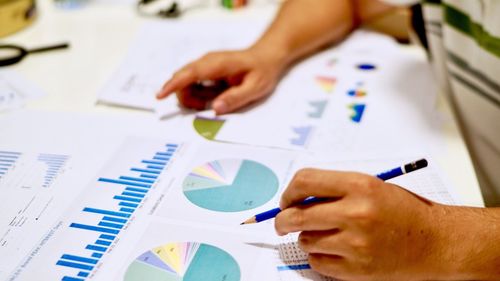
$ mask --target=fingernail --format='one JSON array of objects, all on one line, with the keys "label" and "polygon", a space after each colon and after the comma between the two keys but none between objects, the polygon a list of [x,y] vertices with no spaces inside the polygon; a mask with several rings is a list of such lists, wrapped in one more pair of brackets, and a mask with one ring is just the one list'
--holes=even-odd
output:
[{"label": "fingernail", "polygon": [[214,110],[215,110],[217,114],[223,114],[227,112],[228,108],[227,103],[222,100],[215,100],[212,106]]}]

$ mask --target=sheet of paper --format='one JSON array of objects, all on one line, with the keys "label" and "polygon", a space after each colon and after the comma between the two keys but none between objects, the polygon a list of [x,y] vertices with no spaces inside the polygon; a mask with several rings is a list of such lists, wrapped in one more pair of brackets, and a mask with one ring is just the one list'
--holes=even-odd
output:
[{"label": "sheet of paper", "polygon": [[29,100],[38,98],[42,97],[46,94],[33,83],[29,81],[17,73],[11,70],[0,70],[0,113],[6,111],[22,107]]},{"label": "sheet of paper", "polygon": [[262,32],[266,26],[267,21],[249,21],[243,22],[231,21],[230,23],[220,22],[158,22],[145,24],[123,62],[98,95],[98,101],[103,103],[149,110],[153,111],[157,105],[162,111],[176,109],[177,105],[174,101],[167,106],[159,104],[155,99],[155,95],[174,72],[184,65],[200,57],[210,51],[214,51],[245,48],[251,44]]}]

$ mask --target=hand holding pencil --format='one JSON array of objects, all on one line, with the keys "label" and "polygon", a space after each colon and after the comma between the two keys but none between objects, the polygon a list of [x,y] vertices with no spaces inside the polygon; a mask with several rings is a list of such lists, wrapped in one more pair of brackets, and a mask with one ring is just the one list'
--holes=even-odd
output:
[{"label": "hand holding pencil", "polygon": [[[399,280],[410,280],[416,276],[412,275],[424,266],[429,273],[438,268],[443,255],[448,254],[442,247],[449,245],[443,241],[447,238],[437,221],[446,221],[446,206],[427,200],[400,187],[383,181],[382,176],[396,175],[395,171],[379,174],[379,178],[360,173],[331,171],[314,169],[306,169],[298,172],[282,195],[280,206],[281,210],[275,218],[275,227],[278,234],[283,235],[294,232],[300,232],[298,243],[300,248],[309,254],[309,264],[317,272],[343,280],[365,280],[368,275],[371,280],[386,280],[389,275]],[[307,198],[335,198],[311,204],[302,204]]]}]

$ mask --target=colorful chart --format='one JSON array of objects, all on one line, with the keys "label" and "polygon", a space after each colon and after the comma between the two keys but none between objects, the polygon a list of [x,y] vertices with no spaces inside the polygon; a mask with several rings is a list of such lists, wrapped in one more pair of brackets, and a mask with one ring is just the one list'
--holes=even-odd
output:
[{"label": "colorful chart", "polygon": [[305,146],[313,130],[313,126],[303,126],[301,127],[292,127],[292,130],[296,136],[295,138],[289,140],[292,145],[301,146]]},{"label": "colorful chart", "polygon": [[334,77],[321,76],[317,76],[316,79],[316,81],[321,88],[321,89],[327,93],[332,93],[334,89],[337,82],[337,79]]},{"label": "colorful chart", "polygon": [[353,122],[360,123],[362,119],[366,106],[365,104],[352,104],[348,106],[353,112],[350,117],[350,118]]},{"label": "colorful chart", "polygon": [[197,116],[194,120],[193,123],[194,128],[198,134],[205,138],[209,140],[213,140],[217,137],[216,136],[219,131],[223,126],[225,122],[225,120],[220,118],[209,118]]},{"label": "colorful chart", "polygon": [[356,82],[356,86],[349,90],[348,89],[347,95],[353,97],[365,97],[367,94],[366,90],[364,89],[363,84],[362,82],[358,82],[357,84]]},{"label": "colorful chart", "polygon": [[255,161],[239,159],[224,159],[206,163],[193,169],[183,182],[183,191],[188,200],[200,207],[214,211],[227,212],[237,212],[252,209],[261,206],[271,200],[277,192],[279,187],[279,182],[277,177],[273,171],[267,167]]},{"label": "colorful chart", "polygon": [[357,69],[365,71],[369,71],[376,70],[376,65],[369,63],[362,63],[360,64],[356,65]]},{"label": "colorful chart", "polygon": [[313,101],[309,102],[309,104],[312,108],[313,109],[312,111],[308,113],[308,117],[318,119],[322,117],[326,108],[327,104],[328,104],[328,100],[321,100],[319,101]]},{"label": "colorful chart", "polygon": [[124,281],[201,281],[239,281],[241,276],[239,265],[231,255],[219,248],[207,244],[191,242],[180,242],[178,243],[169,243],[155,248],[142,254],[133,261],[126,271]]}]

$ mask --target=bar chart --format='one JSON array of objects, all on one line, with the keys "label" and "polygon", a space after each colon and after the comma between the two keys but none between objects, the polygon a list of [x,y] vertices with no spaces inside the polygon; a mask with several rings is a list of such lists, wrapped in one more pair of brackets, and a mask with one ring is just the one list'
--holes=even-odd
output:
[{"label": "bar chart", "polygon": [[108,251],[130,224],[134,215],[144,202],[157,183],[162,173],[167,170],[179,148],[179,144],[171,143],[162,144],[155,147],[148,146],[134,139],[129,139],[123,146],[119,148],[117,153],[91,184],[87,191],[93,195],[86,198],[98,198],[87,202],[82,202],[83,208],[76,213],[77,218],[70,218],[74,221],[69,224],[68,229],[76,235],[81,234],[86,237],[93,237],[90,243],[83,238],[79,248],[65,250],[55,264],[70,270],[74,274],[70,275],[66,274],[61,280],[66,281],[82,281],[87,279],[99,263],[106,255]]},{"label": "bar chart", "polygon": [[21,153],[19,152],[5,151],[0,151],[0,183],[4,177],[5,178],[8,173],[14,168],[16,163],[21,155]]}]

